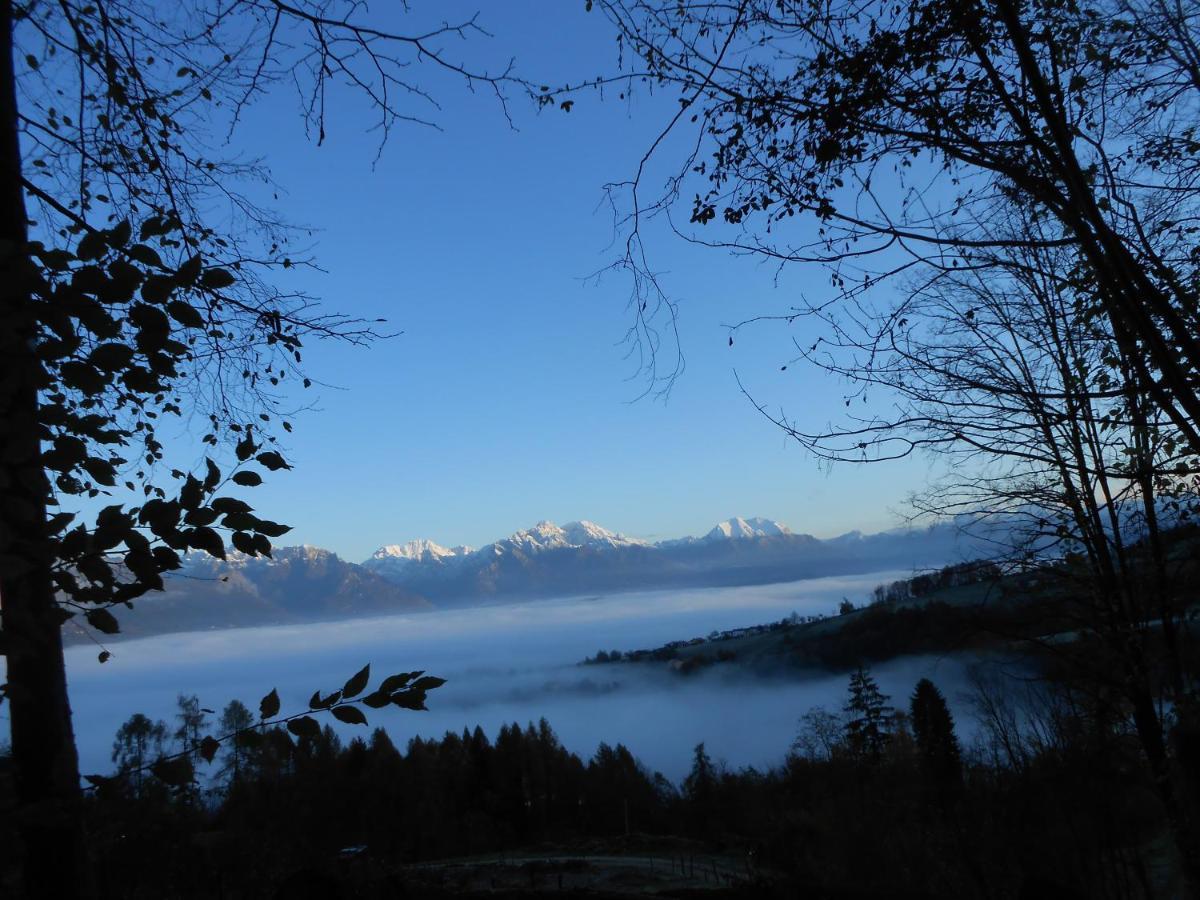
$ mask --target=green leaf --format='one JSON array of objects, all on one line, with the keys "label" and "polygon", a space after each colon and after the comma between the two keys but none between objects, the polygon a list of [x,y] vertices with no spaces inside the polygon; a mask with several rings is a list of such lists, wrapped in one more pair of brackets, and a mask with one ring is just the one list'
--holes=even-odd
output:
[{"label": "green leaf", "polygon": [[341,691],[336,691],[326,697],[322,698],[318,690],[310,699],[310,709],[327,709],[337,703],[342,699]]},{"label": "green leaf", "polygon": [[220,746],[220,742],[211,736],[205,736],[199,746],[199,752],[208,764],[212,762]]},{"label": "green leaf", "polygon": [[445,679],[434,676],[426,676],[419,679],[412,684],[412,689],[426,691],[438,688],[446,683]]},{"label": "green leaf", "polygon": [[287,526],[267,520],[260,520],[255,529],[260,534],[275,538],[280,537],[292,530],[290,526]]},{"label": "green leaf", "polygon": [[124,246],[130,238],[132,233],[132,226],[127,219],[122,221],[108,231],[107,239],[110,246],[118,249]]},{"label": "green leaf", "polygon": [[290,466],[277,451],[266,451],[257,455],[256,460],[266,468],[273,471],[281,469],[290,469]]},{"label": "green leaf", "polygon": [[176,281],[183,285],[191,285],[195,281],[201,270],[202,262],[201,256],[197,254],[184,262],[179,268],[176,273]]},{"label": "green leaf", "polygon": [[355,706],[338,706],[331,710],[332,714],[340,721],[349,724],[354,724],[367,725],[368,721],[365,715],[360,709]]},{"label": "green leaf", "polygon": [[115,342],[109,342],[98,345],[88,356],[88,362],[99,369],[112,372],[123,368],[129,364],[134,354],[134,349],[126,344]]},{"label": "green leaf", "polygon": [[108,250],[103,233],[96,231],[88,231],[80,240],[76,249],[76,256],[81,260],[91,260],[102,256]]},{"label": "green leaf", "polygon": [[76,291],[98,295],[107,291],[110,285],[110,278],[103,269],[95,265],[88,265],[75,270],[72,276],[71,285]]},{"label": "green leaf", "polygon": [[239,499],[228,497],[221,497],[213,499],[210,504],[211,508],[222,514],[235,513],[243,513],[252,512],[252,507]]},{"label": "green leaf", "polygon": [[160,235],[165,233],[169,230],[164,220],[158,216],[152,216],[144,221],[139,230],[139,239],[144,241],[148,238]]},{"label": "green leaf", "polygon": [[259,521],[253,514],[242,512],[232,512],[224,515],[221,523],[223,527],[234,529],[240,531],[247,532],[255,530]]},{"label": "green leaf", "polygon": [[205,461],[206,465],[206,475],[204,481],[204,487],[205,491],[210,491],[214,489],[220,481],[221,477],[221,472],[219,468],[211,459],[206,457]]},{"label": "green leaf", "polygon": [[287,724],[288,731],[297,736],[303,738],[314,738],[320,735],[321,728],[317,721],[309,716],[303,716],[298,718],[290,720]]},{"label": "green leaf", "polygon": [[235,549],[250,556],[256,555],[256,548],[252,536],[244,531],[234,531],[230,537],[230,541]]},{"label": "green leaf", "polygon": [[185,533],[187,545],[192,548],[202,550],[219,559],[226,559],[224,544],[219,534],[211,528],[206,526],[198,526]]},{"label": "green leaf", "polygon": [[[135,244],[126,251],[128,256],[138,262],[151,267],[162,268],[163,264],[161,258],[155,250],[144,244]],[[144,238],[146,226],[145,223],[142,227]]]},{"label": "green leaf", "polygon": [[256,446],[249,432],[243,439],[238,442],[235,448],[236,456],[239,461],[245,461],[256,451]]},{"label": "green leaf", "polygon": [[167,760],[159,760],[151,766],[151,773],[165,783],[172,786],[182,786],[190,784],[194,779],[194,768],[189,758],[185,756]]},{"label": "green leaf", "polygon": [[220,514],[208,507],[201,507],[201,508],[189,510],[185,515],[183,520],[185,524],[195,526],[204,526],[211,525],[218,517]]},{"label": "green leaf", "polygon": [[251,487],[261,485],[263,480],[261,476],[255,472],[246,470],[238,472],[232,476],[232,482],[242,486]]},{"label": "green leaf", "polygon": [[106,609],[94,609],[88,611],[85,616],[87,622],[93,627],[105,634],[116,634],[120,631],[117,619]]},{"label": "green leaf", "polygon": [[391,701],[391,695],[382,691],[376,691],[363,697],[361,702],[368,707],[379,709],[390,705]]},{"label": "green leaf", "polygon": [[392,697],[392,703],[402,708],[413,710],[426,710],[425,702],[426,696],[424,691],[409,689],[394,694]]},{"label": "green leaf", "polygon": [[115,469],[112,464],[105,460],[93,458],[82,461],[81,466],[96,483],[110,487],[115,486],[116,482]]},{"label": "green leaf", "polygon": [[174,281],[166,276],[152,275],[146,279],[141,288],[140,295],[147,302],[156,304],[165,302],[170,296],[175,287]]},{"label": "green leaf", "polygon": [[109,264],[108,269],[110,283],[104,299],[116,302],[128,302],[132,297],[134,291],[141,283],[144,276],[140,269],[122,259],[115,259]]},{"label": "green leaf", "polygon": [[219,289],[231,286],[237,281],[236,277],[231,273],[224,269],[214,268],[206,270],[200,280],[201,285],[206,288],[213,289]]},{"label": "green leaf", "polygon": [[58,369],[63,382],[67,387],[76,389],[88,395],[94,395],[103,391],[108,382],[108,378],[93,366],[80,362],[72,361],[64,364]]},{"label": "green leaf", "polygon": [[365,688],[369,681],[370,673],[370,665],[369,663],[346,682],[342,690],[343,698],[348,699],[358,695]]},{"label": "green leaf", "polygon": [[201,482],[192,475],[188,474],[184,485],[179,494],[179,501],[182,507],[186,510],[198,508],[202,499],[203,493],[203,488]]},{"label": "green leaf", "polygon": [[278,714],[280,707],[280,699],[275,688],[270,693],[263,697],[260,703],[260,718],[265,720],[273,717]]},{"label": "green leaf", "polygon": [[413,672],[399,673],[391,675],[385,678],[381,684],[379,690],[386,693],[390,694],[397,690],[406,686],[415,678],[423,674],[423,669]]},{"label": "green leaf", "polygon": [[168,313],[173,319],[186,327],[201,328],[205,327],[205,320],[199,311],[189,303],[181,300],[173,300],[168,303],[166,308]]}]

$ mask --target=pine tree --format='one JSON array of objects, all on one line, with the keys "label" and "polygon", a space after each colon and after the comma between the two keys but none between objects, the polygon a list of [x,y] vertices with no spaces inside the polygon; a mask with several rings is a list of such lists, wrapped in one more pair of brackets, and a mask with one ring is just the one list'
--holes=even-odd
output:
[{"label": "pine tree", "polygon": [[167,736],[167,725],[161,721],[153,721],[141,713],[134,713],[118,730],[114,740],[111,757],[119,772],[129,776],[131,786],[136,795],[141,793],[147,767],[156,759],[163,755]]},{"label": "pine tree", "polygon": [[694,758],[693,767],[683,783],[684,795],[687,800],[700,806],[704,806],[710,801],[715,789],[716,781],[715,769],[712,762],[705,749],[704,743],[700,743],[694,749]]},{"label": "pine tree", "polygon": [[234,735],[231,739],[223,743],[220,775],[225,778],[230,787],[245,775],[250,763],[250,756],[253,746],[259,738],[258,733],[249,730],[254,724],[254,719],[248,708],[241,701],[234,699],[223,710],[220,719],[219,730],[222,735]]},{"label": "pine tree", "polygon": [[929,679],[921,679],[917,684],[911,700],[912,724],[924,772],[936,784],[944,786],[958,783],[961,779],[961,756],[959,743],[954,731],[953,719],[943,695]]},{"label": "pine tree", "polygon": [[173,735],[180,750],[193,751],[199,746],[201,739],[201,732],[207,720],[207,711],[200,707],[199,698],[195,695],[187,695],[181,694],[176,697],[179,711],[176,715],[176,719],[179,724]]},{"label": "pine tree", "polygon": [[850,678],[849,687],[850,698],[845,708],[848,717],[846,724],[846,742],[852,754],[858,758],[878,762],[890,736],[888,719],[891,709],[887,704],[889,697],[883,695],[869,670],[860,665]]}]

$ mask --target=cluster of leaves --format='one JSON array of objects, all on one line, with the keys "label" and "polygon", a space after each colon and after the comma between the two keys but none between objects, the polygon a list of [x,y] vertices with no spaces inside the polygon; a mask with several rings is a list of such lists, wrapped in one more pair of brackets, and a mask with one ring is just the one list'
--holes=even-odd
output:
[{"label": "cluster of leaves", "polygon": [[284,726],[288,732],[302,740],[313,740],[321,736],[322,727],[312,713],[328,713],[336,720],[346,724],[367,726],[369,722],[363,707],[377,710],[391,706],[414,711],[426,710],[427,693],[444,685],[445,679],[418,671],[395,673],[384,678],[374,690],[364,694],[370,682],[370,667],[369,663],[348,679],[342,687],[324,696],[319,690],[312,695],[307,711],[280,717],[281,701],[275,688],[259,701],[259,722],[220,736],[206,735],[186,745],[182,751],[153,760],[136,771],[122,771],[117,776],[85,775],[85,779],[94,787],[103,788],[117,781],[141,775],[143,769],[167,785],[177,788],[190,788],[196,781],[196,760],[212,763],[223,745],[235,743],[242,747],[251,747],[269,727]]},{"label": "cluster of leaves", "polygon": [[[365,343],[377,337],[369,326],[342,316],[314,314],[312,298],[267,283],[263,274],[306,264],[290,246],[296,232],[257,202],[269,175],[259,162],[223,159],[213,151],[213,126],[235,125],[243,108],[277,73],[264,71],[246,80],[243,37],[253,37],[268,54],[279,51],[277,28],[225,40],[226,13],[201,1],[163,15],[151,5],[125,1],[101,4],[23,4],[14,9],[19,126],[24,137],[22,183],[30,208],[30,243],[1,249],[23,274],[16,288],[30,298],[23,327],[35,338],[39,365],[40,435],[50,503],[60,509],[47,523],[55,582],[65,617],[79,614],[102,633],[118,631],[112,608],[162,586],[162,574],[179,567],[182,554],[197,549],[223,559],[227,544],[248,555],[265,555],[288,528],[256,514],[250,505],[227,490],[261,485],[265,473],[290,467],[279,449],[279,430],[293,429],[283,406],[289,384],[312,386],[301,370],[303,339],[313,336]],[[192,470],[171,461],[161,426],[170,419],[204,423],[204,459]],[[304,4],[286,7],[249,5],[241,11],[251,20],[261,12],[320,31],[351,31]],[[315,79],[349,73],[350,59]],[[31,560],[5,559],[6,571],[33,564]],[[105,496],[113,501],[90,520]]]},{"label": "cluster of leaves", "polygon": [[[282,250],[287,238],[219,179],[241,178],[256,170],[214,162],[202,153],[203,121],[216,103],[211,88],[230,61],[180,66],[173,79],[156,77],[173,54],[141,29],[151,26],[122,5],[19,6],[15,38],[26,67],[19,96],[21,125],[28,138],[24,190],[39,212],[26,247],[11,247],[25,296],[39,365],[39,427],[52,514],[46,525],[63,620],[79,615],[104,634],[120,630],[113,608],[163,586],[162,574],[180,567],[182,554],[196,549],[224,559],[227,541],[243,554],[270,555],[271,541],[289,531],[224,490],[261,485],[264,472],[289,468],[270,429],[279,412],[272,390],[301,363],[301,337],[315,322],[296,316],[299,305],[259,283],[254,267],[292,265]],[[195,473],[168,463],[161,428],[167,419],[207,418],[206,456]],[[236,232],[211,228],[203,200],[209,191],[226,198],[270,244],[257,264]],[[82,513],[106,495],[115,499],[92,518]],[[217,451],[235,449],[232,466]],[[6,569],[35,563],[6,559]]]},{"label": "cluster of leaves", "polygon": [[[153,217],[142,222],[135,241],[131,224],[124,220],[105,230],[86,229],[72,251],[31,246],[26,284],[36,318],[37,350],[43,378],[39,413],[44,467],[60,506],[68,496],[92,498],[122,490],[142,499],[133,505],[113,504],[102,509],[92,524],[76,524],[73,512],[59,512],[48,523],[56,548],[55,587],[71,607],[85,610],[88,623],[106,633],[116,632],[117,623],[107,608],[162,587],[162,573],[179,567],[181,553],[194,549],[225,558],[224,530],[237,550],[252,555],[270,555],[270,539],[284,535],[289,528],[256,516],[247,502],[218,492],[230,484],[245,488],[261,485],[263,472],[288,468],[288,463],[254,422],[225,424],[241,438],[235,446],[236,464],[228,473],[209,457],[200,476],[172,468],[170,476],[183,483],[172,494],[151,480],[165,453],[158,435],[163,416],[183,417],[187,403],[181,395],[200,355],[227,337],[222,311],[231,300],[226,290],[237,283],[237,274],[193,254],[178,265],[165,264],[154,244],[179,246],[179,224]],[[281,327],[273,336],[299,358],[299,338]],[[214,412],[204,443],[216,447],[221,423]]]},{"label": "cluster of leaves", "polygon": [[[411,79],[414,63],[473,86],[489,86],[504,111],[510,89],[542,103],[550,95],[506,70],[495,74],[448,58],[443,43],[484,33],[471,18],[406,35],[382,29],[353,4],[243,2],[234,9],[199,0],[164,11],[140,0],[102,3],[28,3],[14,8],[18,119],[23,138],[23,185],[31,211],[29,246],[7,248],[26,275],[19,287],[31,296],[29,329],[38,344],[45,466],[54,500],[64,510],[49,522],[57,591],[67,602],[63,613],[82,612],[92,626],[110,634],[118,629],[110,608],[162,586],[162,574],[179,566],[181,553],[197,549],[223,558],[227,542],[240,552],[264,555],[287,528],[256,515],[246,502],[221,493],[226,484],[253,488],[266,472],[289,467],[277,446],[276,426],[292,431],[283,406],[288,383],[312,386],[300,368],[302,340],[312,336],[366,344],[377,337],[371,325],[341,316],[315,313],[312,298],[275,285],[279,272],[308,264],[305,252],[292,245],[298,231],[260,203],[273,187],[262,162],[223,156],[213,132],[235,128],[250,104],[280,80],[311,93],[303,114],[322,139],[327,91],[339,83],[365,94],[384,138],[395,123],[429,124],[410,104],[434,104],[432,94]],[[160,427],[169,418],[208,420],[203,441],[208,456],[194,473],[167,462]],[[97,498],[123,492],[133,499],[107,506],[92,524],[79,521]],[[232,468],[218,450],[237,455]]]}]

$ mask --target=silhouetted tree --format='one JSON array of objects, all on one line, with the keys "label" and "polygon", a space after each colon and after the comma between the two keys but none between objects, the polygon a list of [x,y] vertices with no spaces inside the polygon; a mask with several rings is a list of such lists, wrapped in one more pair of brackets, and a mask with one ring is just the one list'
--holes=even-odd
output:
[{"label": "silhouetted tree", "polygon": [[960,782],[962,773],[960,747],[954,728],[954,722],[944,697],[932,681],[923,677],[916,685],[910,704],[912,727],[923,769],[934,783],[944,786]]},{"label": "silhouetted tree", "polygon": [[[5,424],[0,439],[0,581],[14,765],[28,867],[26,889],[43,896],[74,897],[91,893],[79,820],[79,781],[59,632],[66,618],[108,634],[119,629],[113,609],[163,585],[162,577],[192,548],[223,557],[226,542],[251,555],[270,553],[271,541],[288,531],[227,492],[233,486],[249,489],[288,464],[275,445],[278,429],[290,430],[283,391],[292,383],[309,386],[300,369],[304,341],[318,337],[365,343],[375,337],[369,324],[318,312],[312,299],[273,279],[308,260],[290,247],[292,230],[250,197],[268,177],[263,165],[221,155],[225,140],[256,98],[276,83],[300,88],[302,112],[318,141],[324,140],[326,103],[340,86],[358,91],[376,115],[383,140],[398,123],[428,123],[423,111],[437,107],[416,73],[436,71],[471,86],[484,85],[504,104],[506,91],[540,94],[506,70],[494,74],[465,65],[445,44],[480,33],[472,18],[406,34],[383,27],[354,2],[235,0],[233,4],[194,0],[165,7],[150,0],[0,4],[0,419]],[[158,428],[175,416],[204,423],[206,457],[194,473],[168,463]],[[222,470],[215,447],[237,461]],[[93,519],[77,514],[83,506],[101,509]]]},{"label": "silhouetted tree", "polygon": [[845,724],[846,742],[848,748],[854,756],[874,762],[879,762],[889,737],[888,721],[891,710],[887,705],[888,698],[883,695],[869,670],[860,665],[850,677],[848,689],[849,698],[844,710],[847,716]]},{"label": "silhouetted tree", "polygon": [[807,759],[814,760],[830,760],[839,751],[845,738],[846,728],[843,718],[821,707],[814,707],[801,716],[799,732],[792,745],[792,750]]},{"label": "silhouetted tree", "polygon": [[711,759],[705,750],[705,745],[702,741],[693,750],[693,764],[683,783],[683,795],[688,801],[702,806],[710,802],[715,791],[717,783],[717,775]]},{"label": "silhouetted tree", "polygon": [[251,731],[254,720],[249,710],[241,701],[234,699],[229,702],[222,712],[219,721],[219,728],[222,734],[234,735],[223,743],[221,764],[218,773],[226,779],[227,786],[231,786],[240,779],[247,768],[252,766],[252,756],[255,746],[262,741],[259,734]]},{"label": "silhouetted tree", "polygon": [[[645,257],[640,228],[655,215],[690,206],[692,230],[675,229],[696,242],[778,261],[825,265],[835,299],[859,298],[891,275],[906,272],[931,280],[946,270],[979,265],[976,254],[1022,248],[1068,247],[1074,261],[1062,274],[1091,284],[1090,309],[1107,320],[1135,375],[1193,450],[1200,454],[1200,358],[1190,220],[1200,201],[1193,150],[1198,96],[1195,19],[1186,5],[1108,0],[1077,4],[921,0],[909,4],[830,2],[804,5],[752,0],[723,4],[679,4],[669,0],[600,0],[595,4],[620,32],[623,67],[677,94],[680,102],[630,181],[612,186],[630,208],[624,264],[635,271],[640,311],[659,288]],[[1009,202],[1025,208],[1040,227],[1023,234],[997,235],[984,225]],[[661,194],[644,190],[651,160],[684,147]],[[786,321],[827,304],[822,296],[773,318]]]},{"label": "silhouetted tree", "polygon": [[178,710],[176,717],[178,724],[173,736],[178,745],[184,750],[189,751],[195,750],[199,747],[202,735],[202,730],[207,720],[207,712],[200,707],[199,698],[195,695],[186,695],[180,694],[177,700]]},{"label": "silhouetted tree", "polygon": [[167,725],[161,721],[153,721],[141,713],[135,713],[119,728],[115,736],[111,756],[112,760],[117,766],[118,772],[126,776],[135,794],[140,794],[150,763],[164,755],[167,738]]},{"label": "silhouetted tree", "polygon": [[[869,461],[906,456],[920,449],[946,455],[949,485],[939,485],[919,511],[1001,516],[1020,523],[1021,540],[1004,548],[1034,559],[1049,546],[1068,560],[1063,593],[1093,656],[1076,658],[1075,674],[1097,691],[1120,691],[1194,883],[1200,884],[1200,816],[1184,808],[1180,771],[1200,765],[1200,703],[1186,637],[1184,592],[1169,586],[1160,517],[1194,515],[1200,452],[1200,264],[1192,222],[1200,208],[1195,149],[1200,93],[1196,15],[1187,4],[1110,0],[1068,4],[1009,0],[782,4],[767,0],[691,5],[661,0],[599,0],[597,5],[621,31],[626,70],[640,68],[682,99],[647,157],[687,147],[663,193],[638,191],[650,161],[644,159],[633,182],[625,263],[641,275],[634,288],[646,298],[658,285],[643,257],[640,230],[650,216],[688,206],[692,221],[679,231],[698,243],[824,268],[831,289],[776,316],[750,317],[745,322],[810,320],[814,332],[795,342],[796,355],[850,381],[844,421],[833,426],[771,417],[823,460]],[[1167,739],[1166,707],[1179,711],[1174,750]],[[903,291],[901,301],[879,286],[886,280]]]}]

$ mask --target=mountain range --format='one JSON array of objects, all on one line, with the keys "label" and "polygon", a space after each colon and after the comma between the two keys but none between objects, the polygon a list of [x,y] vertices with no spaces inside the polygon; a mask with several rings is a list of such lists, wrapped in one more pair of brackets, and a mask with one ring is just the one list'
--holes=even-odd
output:
[{"label": "mountain range", "polygon": [[[435,607],[427,600],[361,566],[344,561],[330,551],[309,546],[275,547],[272,558],[252,557],[231,550],[225,562],[200,551],[187,554],[182,570],[165,575],[165,591],[149,594],[135,602],[133,610],[114,610],[123,634],[134,637],[173,632],[338,619],[365,615],[428,611]],[[64,630],[64,640],[70,644],[89,640],[81,628],[69,623]]]},{"label": "mountain range", "polygon": [[[855,531],[825,541],[765,518],[733,518],[716,525],[705,534],[654,543],[616,533],[586,520],[559,525],[545,520],[478,549],[462,546],[446,547],[427,539],[384,545],[360,564],[345,561],[330,551],[308,546],[275,548],[272,558],[250,557],[232,550],[224,562],[199,551],[188,555],[182,570],[168,575],[166,590],[143,598],[119,616],[123,634],[137,636],[174,631],[302,622],[468,606],[492,601],[678,587],[723,586],[777,582],[886,569],[921,569],[981,554],[953,523],[866,535]],[[67,628],[68,641],[83,638]]]},{"label": "mountain range", "polygon": [[916,568],[945,563],[962,548],[958,529],[946,524],[924,529],[887,532],[866,536],[856,531],[827,541],[796,533],[783,524],[765,518],[731,518],[702,535],[653,543],[617,533],[585,520],[559,526],[547,520],[478,549],[463,547],[447,548],[426,539],[382,547],[361,565],[394,583],[441,606],[460,606],[497,598],[529,597],[672,587],[763,583],[891,568]]}]

